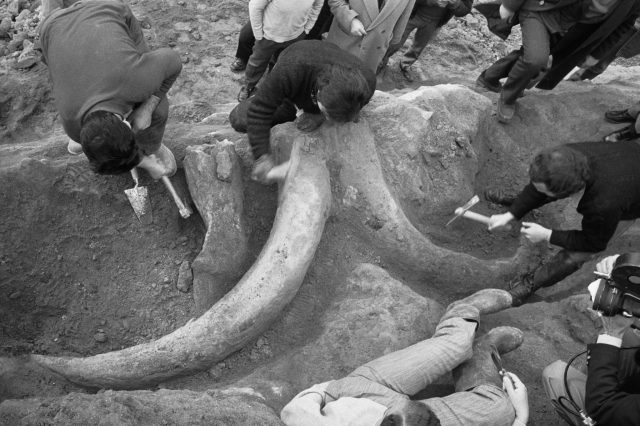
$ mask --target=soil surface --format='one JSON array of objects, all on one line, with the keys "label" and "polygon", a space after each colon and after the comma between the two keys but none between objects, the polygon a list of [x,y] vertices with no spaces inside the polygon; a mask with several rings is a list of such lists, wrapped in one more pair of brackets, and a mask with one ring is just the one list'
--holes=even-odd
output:
[{"label": "soil surface", "polygon": [[[45,64],[40,62],[28,69],[13,69],[11,57],[0,58],[0,132],[2,181],[0,185],[0,338],[0,400],[96,392],[75,385],[28,362],[28,353],[86,356],[115,350],[158,339],[197,316],[192,294],[177,288],[179,266],[199,255],[206,230],[199,215],[181,219],[164,186],[144,176],[141,183],[150,189],[154,221],[143,227],[132,212],[123,191],[134,186],[129,176],[103,177],[92,174],[84,158],[66,155],[66,138],[57,119]],[[425,337],[434,318],[418,318],[417,307],[445,305],[474,287],[464,282],[434,289],[425,277],[387,261],[360,235],[352,234],[348,214],[331,214],[314,260],[297,297],[260,339],[204,372],[163,383],[157,387],[201,391],[222,386],[250,386],[260,391],[276,412],[305,385],[334,378],[372,357]],[[239,29],[247,20],[247,0],[194,1],[140,0],[129,3],[143,25],[150,47],[171,46],[181,54],[185,68],[170,93],[172,119],[165,139],[182,159],[185,141],[175,135],[210,116],[212,127],[198,136],[201,140],[230,138],[247,166],[248,158],[247,138],[230,130],[224,118],[238,91],[243,75],[230,72]],[[512,128],[503,128],[487,113],[474,144],[495,139],[520,141],[522,150],[509,157],[488,150],[481,155],[471,188],[481,194],[485,188],[500,187],[514,193],[525,182],[528,154],[533,148],[578,140],[593,140],[614,129],[597,118],[605,109],[622,106],[640,92],[634,80],[634,60],[618,63],[595,82],[563,86],[561,94],[532,92],[523,99],[523,111],[536,110],[541,120],[517,117]],[[526,331],[523,347],[504,358],[507,368],[517,373],[529,388],[532,425],[562,425],[543,393],[539,371],[548,363],[580,351],[593,335],[593,322],[580,297],[574,297],[591,278],[592,261],[569,279],[536,297],[536,303],[490,316],[482,330],[499,325],[514,325]],[[520,44],[517,31],[505,42],[488,33],[484,19],[476,13],[450,21],[414,67],[415,81],[407,82],[398,71],[395,57],[379,78],[379,89],[400,94],[425,85],[459,83],[470,87],[482,68]],[[410,220],[437,245],[484,259],[508,258],[521,244],[517,229],[493,235],[477,224],[461,220],[449,230],[442,228],[455,205],[445,203],[425,214],[408,200],[401,200]],[[251,183],[245,166],[244,208],[249,233],[250,259],[255,259],[268,237],[277,206],[277,188]],[[360,264],[370,265],[376,278],[398,290],[392,294],[353,284],[368,274],[352,272]],[[351,308],[364,330],[345,324],[336,325],[342,340],[326,338],[326,327]],[[395,338],[376,336],[370,349],[364,334],[376,328],[378,318],[407,333]],[[634,226],[607,250],[611,253],[638,249],[640,228]],[[339,354],[319,360],[316,365],[305,363],[305,355],[317,350],[318,342],[330,342]],[[532,213],[534,220],[557,222],[565,206]],[[363,314],[358,298],[373,306],[390,301],[388,311]],[[172,179],[177,191],[190,201],[183,170]],[[483,202],[476,210],[487,215],[503,211],[501,206]],[[444,134],[449,124],[440,122],[435,110],[433,121]],[[396,320],[403,307],[417,316]],[[561,99],[568,94],[579,98],[582,106]],[[605,101],[606,83],[616,88]],[[337,349],[343,346],[356,351],[347,355]],[[495,103],[495,94],[482,94]],[[556,109],[543,110],[545,102]]]}]

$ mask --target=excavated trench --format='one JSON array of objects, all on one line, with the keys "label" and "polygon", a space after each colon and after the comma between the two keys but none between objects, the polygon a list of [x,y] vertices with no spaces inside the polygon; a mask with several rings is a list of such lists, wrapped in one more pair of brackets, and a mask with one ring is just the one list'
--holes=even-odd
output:
[{"label": "excavated trench", "polygon": [[[565,142],[568,134],[580,141],[609,129],[595,122],[601,106],[621,96],[599,89],[573,91],[573,100],[558,94],[539,94],[523,102],[523,117],[510,128],[499,126],[491,115],[491,101],[467,89],[444,86],[397,101],[379,93],[358,124],[340,130],[329,126],[311,137],[301,136],[289,124],[274,130],[275,147],[287,158],[290,145],[298,145],[302,157],[325,168],[331,178],[331,200],[321,241],[311,264],[305,266],[298,284],[276,297],[285,309],[257,318],[235,319],[243,309],[252,309],[242,297],[211,317],[212,324],[228,329],[216,330],[205,328],[202,335],[220,336],[215,358],[196,352],[165,367],[141,367],[148,380],[135,376],[119,381],[87,379],[81,370],[72,375],[73,381],[90,388],[77,387],[29,361],[28,354],[85,357],[117,350],[126,366],[129,347],[157,342],[178,329],[189,335],[190,319],[200,316],[192,291],[185,293],[176,288],[181,264],[193,261],[201,251],[208,223],[196,215],[183,221],[162,186],[147,179],[141,183],[149,186],[155,222],[145,227],[138,223],[122,191],[133,185],[127,177],[102,177],[91,174],[84,159],[67,156],[61,134],[39,142],[0,146],[0,204],[4,213],[0,231],[0,321],[1,327],[0,400],[37,396],[52,396],[101,388],[145,388],[164,382],[171,388],[203,389],[245,381],[279,362],[285,362],[292,352],[323,336],[327,307],[340,303],[340,289],[345,279],[359,264],[370,264],[383,269],[418,294],[442,303],[486,285],[470,282],[472,277],[501,280],[536,263],[541,250],[530,250],[509,265],[494,260],[512,257],[522,244],[516,231],[489,234],[480,224],[461,219],[445,230],[453,209],[486,188],[501,187],[514,192],[526,181],[527,161],[539,148]],[[278,205],[277,188],[259,186],[247,179],[247,139],[238,139],[235,145],[244,165],[243,219],[247,237],[247,261],[242,272],[262,258]],[[572,222],[563,205],[544,209],[534,215],[535,220],[559,224]],[[316,188],[320,178],[309,178],[302,166],[297,179],[290,177],[286,184],[293,186],[306,178]],[[172,180],[182,195],[189,191],[182,171]],[[484,201],[474,210],[489,215],[503,210]],[[238,332],[252,327],[262,320],[252,338],[238,339]],[[290,218],[280,224],[282,231],[297,217],[294,207]],[[172,376],[202,371],[187,379],[170,380]],[[275,408],[285,398],[282,394],[269,400]],[[324,365],[340,365],[341,359],[324,360]],[[288,379],[301,382],[293,369]],[[285,263],[289,255],[275,249]],[[266,288],[258,285],[252,292],[258,293]],[[265,263],[273,264],[273,252]],[[272,281],[277,287],[285,278]],[[193,142],[177,141],[181,147]],[[162,342],[153,351],[164,350]]]}]

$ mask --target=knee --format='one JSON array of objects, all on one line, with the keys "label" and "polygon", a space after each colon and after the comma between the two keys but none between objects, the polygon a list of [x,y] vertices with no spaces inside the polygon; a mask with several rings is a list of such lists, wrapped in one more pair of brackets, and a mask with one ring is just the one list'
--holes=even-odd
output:
[{"label": "knee", "polygon": [[167,121],[169,113],[169,105],[168,100],[166,96],[162,96],[159,103],[155,109],[152,114],[152,121],[155,123],[164,123]]},{"label": "knee", "polygon": [[242,114],[240,110],[240,105],[238,105],[230,112],[229,117],[229,121],[232,128],[236,131],[242,133],[247,133],[247,121],[246,114]]},{"label": "knee", "polygon": [[561,360],[558,360],[545,367],[542,373],[542,377],[544,381],[548,381],[550,378],[554,378],[561,377],[564,373],[567,363]]}]

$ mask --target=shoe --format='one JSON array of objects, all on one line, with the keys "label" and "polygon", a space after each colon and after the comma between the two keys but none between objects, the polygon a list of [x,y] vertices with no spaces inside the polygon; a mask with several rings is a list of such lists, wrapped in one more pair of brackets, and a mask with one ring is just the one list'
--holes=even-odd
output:
[{"label": "shoe", "polygon": [[630,125],[622,129],[611,133],[603,138],[603,142],[615,142],[631,140],[639,137],[635,130],[634,125]]},{"label": "shoe", "polygon": [[76,142],[71,139],[70,138],[67,147],[68,152],[73,155],[78,155],[83,153],[83,149],[81,144]]},{"label": "shoe", "polygon": [[623,110],[612,110],[605,112],[605,119],[612,123],[634,123],[637,118],[629,114],[627,109]]},{"label": "shoe", "polygon": [[520,329],[508,326],[501,326],[492,329],[484,335],[479,338],[479,343],[485,343],[496,348],[499,354],[505,354],[518,348],[523,343],[524,335]]},{"label": "shoe", "polygon": [[405,66],[404,67],[402,63],[399,63],[399,68],[401,73],[405,79],[409,82],[413,82],[416,80],[415,79],[411,72],[410,67],[411,66]]},{"label": "shoe", "polygon": [[247,99],[254,93],[256,89],[254,85],[254,87],[250,87],[246,85],[245,85],[243,86],[242,86],[238,94],[237,98],[238,102],[242,102]]},{"label": "shoe", "polygon": [[492,82],[485,78],[484,73],[484,72],[480,74],[476,80],[476,86],[487,90],[492,92],[499,93],[502,89],[502,85],[499,81],[497,82]]},{"label": "shoe", "polygon": [[506,206],[510,206],[514,203],[516,199],[516,195],[509,194],[505,191],[501,189],[489,189],[484,191],[484,196],[486,200],[492,203]]},{"label": "shoe", "polygon": [[493,313],[506,309],[512,306],[512,297],[507,290],[489,288],[480,290],[467,297],[454,302],[448,308],[461,304],[466,304],[471,305],[478,309],[481,315]]},{"label": "shoe", "polygon": [[497,118],[499,122],[506,124],[510,123],[514,116],[516,107],[515,104],[510,105],[505,103],[504,102],[501,96],[498,98],[497,111]]},{"label": "shoe", "polygon": [[512,287],[508,291],[512,298],[512,307],[522,306],[528,298],[533,295],[538,288],[534,286],[533,281],[533,276],[530,274],[526,275],[518,282]]},{"label": "shoe", "polygon": [[246,68],[247,64],[248,63],[240,58],[235,58],[235,59],[231,64],[229,69],[233,72],[237,72],[244,71]]}]

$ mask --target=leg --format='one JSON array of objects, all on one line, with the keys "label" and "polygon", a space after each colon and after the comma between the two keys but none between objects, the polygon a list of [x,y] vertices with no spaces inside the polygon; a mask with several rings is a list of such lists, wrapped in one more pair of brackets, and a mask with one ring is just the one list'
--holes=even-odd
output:
[{"label": "leg", "polygon": [[162,96],[160,102],[152,114],[151,123],[149,127],[139,132],[135,137],[137,145],[140,147],[144,155],[148,155],[156,152],[161,146],[166,124],[168,118],[169,106],[168,101],[166,96]]},{"label": "leg", "polygon": [[481,73],[485,80],[486,80],[497,85],[501,79],[507,77],[512,68],[520,57],[522,53],[522,47],[521,49],[512,51],[507,55],[497,61],[488,68]]},{"label": "leg", "polygon": [[270,40],[264,39],[256,41],[253,48],[253,52],[249,58],[245,72],[246,85],[251,89],[255,87],[266,70],[272,56],[279,48],[281,44]]},{"label": "leg", "polygon": [[438,25],[437,27],[438,22],[434,20],[424,19],[421,26],[417,28],[411,47],[406,51],[401,59],[401,68],[407,68],[417,61],[426,46],[437,34],[439,30]]},{"label": "leg", "polygon": [[464,304],[458,304],[450,307],[439,323],[433,336],[428,339],[401,350],[385,355],[358,368],[349,375],[353,377],[363,377],[371,381],[382,385],[402,394],[413,395],[424,388],[436,379],[471,357],[472,353],[472,344],[479,315],[478,309],[470,305]]},{"label": "leg", "polygon": [[313,27],[305,38],[310,39],[322,40],[322,34],[328,32],[331,25],[333,19],[333,15],[331,11],[327,1],[325,1],[317,19]]},{"label": "leg", "polygon": [[[562,402],[567,396],[567,390],[564,384],[564,373],[567,365],[566,362],[558,360],[546,367],[543,371],[542,375],[544,390],[550,400],[556,405],[556,409],[561,417],[572,419],[576,425],[581,423],[580,418],[561,408]],[[567,376],[567,383],[572,399],[576,402],[580,409],[584,409],[586,382],[586,375],[580,372],[574,368],[570,366]],[[555,404],[561,404],[560,408]]]},{"label": "leg", "polygon": [[408,21],[403,34],[399,43],[395,44],[390,44],[386,53],[381,62],[381,66],[386,66],[390,57],[394,55],[398,50],[400,50],[405,43],[412,31],[417,28],[421,23],[419,16],[415,16]]},{"label": "leg", "polygon": [[246,23],[240,30],[237,49],[235,57],[240,59],[246,63],[247,63],[253,51],[253,47],[255,43],[255,39],[253,33],[250,23]]},{"label": "leg", "polygon": [[550,35],[545,25],[537,12],[520,12],[520,22],[522,33],[523,53],[515,63],[510,71],[501,93],[501,98],[506,105],[514,105],[517,99],[528,85],[533,77],[537,75],[547,66],[550,50]]}]

